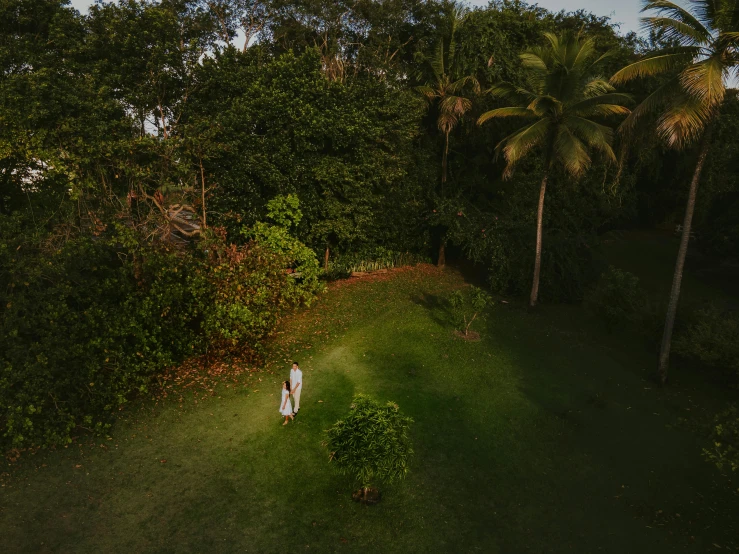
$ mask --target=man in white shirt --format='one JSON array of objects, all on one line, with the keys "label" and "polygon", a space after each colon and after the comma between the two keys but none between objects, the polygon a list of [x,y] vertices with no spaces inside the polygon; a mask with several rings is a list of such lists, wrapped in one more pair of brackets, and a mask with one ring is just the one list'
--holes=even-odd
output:
[{"label": "man in white shirt", "polygon": [[292,368],[290,374],[290,390],[293,397],[293,414],[297,414],[300,406],[300,398],[302,390],[302,386],[303,376],[301,371],[297,362],[293,362]]}]

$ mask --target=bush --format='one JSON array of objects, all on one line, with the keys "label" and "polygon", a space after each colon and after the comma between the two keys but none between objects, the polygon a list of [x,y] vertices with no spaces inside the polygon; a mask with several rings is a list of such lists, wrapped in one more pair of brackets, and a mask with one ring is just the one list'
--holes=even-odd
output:
[{"label": "bush", "polygon": [[216,231],[198,246],[208,252],[196,265],[189,283],[201,318],[200,328],[209,347],[219,352],[251,350],[258,353],[262,340],[276,324],[282,310],[295,306],[300,297],[293,294],[294,281],[285,272],[287,257],[257,242],[239,246],[225,242],[222,231]]},{"label": "bush", "polygon": [[257,222],[253,228],[242,228],[242,236],[251,238],[263,247],[282,258],[283,267],[292,277],[285,282],[285,289],[281,302],[294,305],[309,304],[314,296],[324,288],[319,279],[322,272],[314,251],[298,240],[294,234],[302,218],[297,196],[296,195],[278,196],[267,203],[268,216],[274,223]]},{"label": "bush", "polygon": [[674,349],[677,354],[689,360],[696,361],[716,369],[727,372],[735,379],[739,378],[739,317],[720,312],[714,308],[709,308],[695,313],[686,327],[676,334],[674,341]]},{"label": "bush", "polygon": [[428,257],[408,252],[398,252],[382,247],[364,248],[357,252],[342,254],[329,262],[328,278],[333,279],[339,279],[348,277],[354,272],[374,271],[381,269],[391,269],[397,267],[402,267],[431,261]]},{"label": "bush", "polygon": [[[122,223],[98,237],[65,237],[39,236],[0,217],[0,231],[11,230],[0,234],[0,375],[0,449],[69,443],[76,427],[100,432],[108,427],[113,412],[135,393],[146,392],[153,378],[166,367],[205,351],[209,345],[220,350],[259,350],[262,339],[272,330],[282,312],[310,299],[320,287],[315,256],[310,257],[301,244],[290,240],[287,250],[270,241],[267,231],[242,247],[227,243],[224,232],[212,231],[193,245],[176,247],[168,243],[149,243]],[[302,281],[291,277],[286,270],[297,259],[307,270]]]},{"label": "bush", "polygon": [[490,295],[478,287],[470,286],[463,290],[459,289],[452,292],[449,296],[449,302],[453,319],[453,323],[457,331],[467,337],[469,336],[470,327],[474,321],[484,319],[484,312],[488,307],[493,305],[493,301]]},{"label": "bush", "polygon": [[187,286],[188,267],[179,256],[165,248],[147,248],[132,244],[119,232],[106,239],[74,238],[57,245],[37,238],[19,236],[14,239],[20,246],[4,250],[0,264],[0,417],[3,442],[13,446],[45,445],[69,442],[72,431],[77,425],[101,431],[108,424],[111,411],[124,402],[133,391],[145,391],[152,376],[161,368],[180,360],[201,346],[193,322],[197,317],[192,295]]},{"label": "bush", "polygon": [[704,455],[708,461],[713,462],[721,471],[725,468],[734,472],[739,469],[739,408],[735,404],[717,416],[711,439],[713,444],[711,448],[704,449]]},{"label": "bush", "polygon": [[413,453],[409,432],[412,419],[401,414],[397,404],[389,401],[384,407],[371,398],[361,394],[354,397],[349,416],[336,422],[327,432],[327,439],[325,443],[329,451],[329,462],[335,464],[341,473],[353,476],[361,485],[363,490],[369,489],[377,479],[389,482],[404,478],[407,473],[409,460]]}]

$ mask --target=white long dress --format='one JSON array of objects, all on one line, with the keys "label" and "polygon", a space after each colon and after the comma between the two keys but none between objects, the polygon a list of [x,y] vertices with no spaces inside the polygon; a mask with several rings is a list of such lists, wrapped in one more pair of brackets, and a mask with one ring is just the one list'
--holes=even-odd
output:
[{"label": "white long dress", "polygon": [[[279,411],[283,416],[287,416],[292,414],[292,407],[291,402],[289,398],[289,393],[287,389],[283,389],[280,403],[280,407]],[[286,408],[282,409],[283,403],[284,403]],[[287,396],[287,400],[285,400]]]}]

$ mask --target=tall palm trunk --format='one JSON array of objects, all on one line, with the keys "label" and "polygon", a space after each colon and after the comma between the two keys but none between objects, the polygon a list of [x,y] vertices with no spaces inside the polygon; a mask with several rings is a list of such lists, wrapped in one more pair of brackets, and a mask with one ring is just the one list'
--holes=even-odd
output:
[{"label": "tall palm trunk", "polygon": [[677,257],[670,296],[668,305],[659,358],[658,374],[662,384],[667,383],[671,341],[680,293],[681,284],[690,235],[698,185],[703,167],[708,153],[710,142],[710,127],[702,137],[699,154],[691,183],[683,222],[681,239]]},{"label": "tall palm trunk", "polygon": [[[444,198],[444,185],[447,180],[447,165],[449,142],[449,132],[445,132],[445,144],[442,156],[442,165],[441,188],[441,197]],[[437,267],[445,267],[445,237],[442,235],[437,262]]]},{"label": "tall palm trunk", "polygon": [[206,206],[206,187],[204,173],[204,169],[202,159],[199,159],[200,170],[201,174],[201,190],[202,212],[202,225],[203,229],[207,229],[207,222],[206,215],[207,217]]},{"label": "tall palm trunk", "polygon": [[549,174],[549,162],[544,174],[540,187],[537,215],[537,224],[536,239],[535,256],[533,280],[530,298],[530,307],[532,308],[536,306],[538,298],[540,276],[542,244],[543,216],[544,204],[546,190]]},{"label": "tall palm trunk", "polygon": [[443,195],[443,186],[445,182],[446,184],[447,178],[447,163],[449,144],[449,132],[445,132],[445,145],[442,157],[442,179],[441,177],[442,185],[442,197]]}]

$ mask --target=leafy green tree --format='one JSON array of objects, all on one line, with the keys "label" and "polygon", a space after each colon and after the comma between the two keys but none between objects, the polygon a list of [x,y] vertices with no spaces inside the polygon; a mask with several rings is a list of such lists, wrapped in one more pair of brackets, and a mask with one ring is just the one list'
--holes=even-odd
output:
[{"label": "leafy green tree", "polygon": [[282,268],[291,272],[282,296],[282,301],[294,305],[304,304],[309,305],[316,293],[324,289],[319,280],[321,272],[315,252],[298,240],[294,234],[302,218],[297,195],[291,194],[284,196],[278,196],[267,203],[267,217],[275,223],[257,222],[252,229],[246,228],[242,229],[242,235],[252,239],[272,252],[282,257],[288,267]]},{"label": "leafy green tree", "polygon": [[267,200],[279,195],[296,194],[303,217],[295,232],[301,241],[320,252],[330,245],[332,250],[349,251],[378,243],[398,250],[417,249],[424,245],[408,247],[413,240],[417,244],[424,239],[421,177],[425,175],[413,151],[424,103],[410,91],[399,92],[378,81],[362,77],[342,83],[328,80],[322,73],[319,53],[312,49],[299,56],[289,52],[270,59],[255,46],[243,53],[230,49],[205,61],[198,75],[199,86],[190,99],[182,122],[215,130],[204,165],[212,191],[209,201],[212,224],[225,225],[234,232],[264,220]]},{"label": "leafy green tree", "polygon": [[627,95],[618,93],[601,77],[593,74],[598,64],[608,57],[608,53],[598,56],[593,39],[584,39],[579,34],[565,33],[560,37],[546,32],[547,46],[531,48],[519,57],[527,73],[527,88],[504,82],[493,86],[488,92],[497,97],[513,102],[512,106],[490,110],[479,116],[478,125],[497,118],[518,117],[533,121],[502,140],[495,149],[503,152],[507,164],[503,178],[511,176],[517,163],[536,147],[543,154],[544,172],[540,186],[537,216],[536,244],[533,279],[529,305],[534,308],[538,299],[541,262],[543,217],[546,188],[553,166],[558,164],[569,176],[580,177],[592,163],[587,149],[598,151],[612,161],[616,159],[611,146],[613,133],[611,128],[599,123],[594,119],[615,115],[628,114],[629,110],[623,105],[630,100]]},{"label": "leafy green tree", "polygon": [[413,55],[419,44],[424,44],[433,36],[436,24],[447,2],[420,0],[384,0],[380,2],[369,1],[337,0],[330,2],[318,0],[226,0],[243,5],[261,4],[265,46],[272,52],[280,54],[292,51],[298,54],[314,48],[320,53],[323,71],[329,79],[342,81],[363,74],[371,74],[374,78],[392,83],[405,81],[407,75],[415,69]]},{"label": "leafy green tree", "polygon": [[354,397],[349,415],[338,421],[326,432],[327,436],[325,443],[329,451],[329,462],[335,465],[341,473],[351,475],[361,484],[362,497],[366,500],[370,487],[378,480],[392,482],[404,478],[408,471],[408,464],[413,452],[409,431],[412,419],[402,414],[397,404],[389,401],[384,407],[368,396],[360,394]]},{"label": "leafy green tree", "polygon": [[726,80],[739,68],[739,3],[735,0],[694,0],[691,11],[667,0],[651,0],[644,3],[643,11],[653,11],[655,15],[644,18],[644,22],[650,29],[663,35],[672,45],[651,53],[617,72],[610,80],[617,84],[644,77],[666,74],[670,77],[638,105],[624,123],[624,129],[632,129],[641,118],[650,114],[658,114],[656,126],[657,133],[668,146],[679,149],[698,142],[698,156],[689,190],[682,227],[682,234],[675,267],[659,357],[658,374],[662,383],[667,381],[672,337],[679,299],[683,271],[688,248],[699,181],[709,152],[712,123],[718,114],[726,96]]}]

